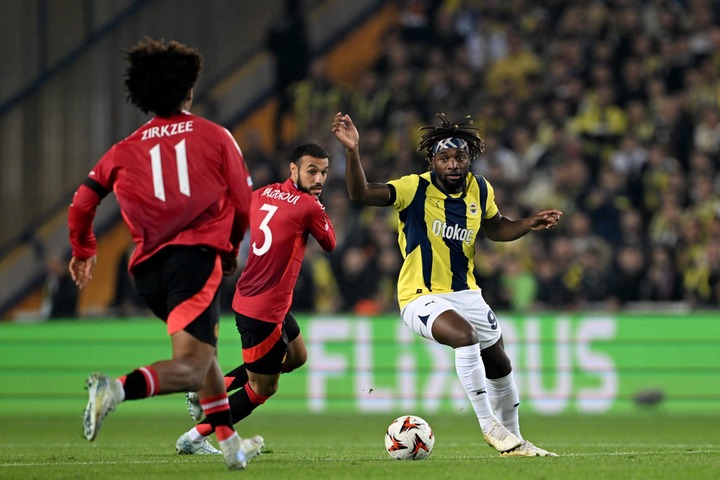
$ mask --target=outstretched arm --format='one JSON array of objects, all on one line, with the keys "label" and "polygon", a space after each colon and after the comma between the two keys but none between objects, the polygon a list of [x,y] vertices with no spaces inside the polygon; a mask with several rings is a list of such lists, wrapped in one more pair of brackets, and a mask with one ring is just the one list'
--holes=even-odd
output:
[{"label": "outstretched arm", "polygon": [[521,237],[532,231],[556,228],[555,227],[563,214],[560,210],[545,210],[536,213],[529,217],[518,220],[513,220],[503,216],[499,213],[489,219],[483,220],[482,225],[482,229],[485,233],[488,239],[495,241],[511,241]]},{"label": "outstretched arm", "polygon": [[351,199],[366,205],[379,206],[387,206],[390,198],[390,190],[386,184],[378,183],[368,183],[360,160],[359,147],[359,133],[348,114],[337,113],[334,118],[332,126],[332,131],[340,142],[345,147],[346,155],[346,169],[345,173],[348,192]]}]

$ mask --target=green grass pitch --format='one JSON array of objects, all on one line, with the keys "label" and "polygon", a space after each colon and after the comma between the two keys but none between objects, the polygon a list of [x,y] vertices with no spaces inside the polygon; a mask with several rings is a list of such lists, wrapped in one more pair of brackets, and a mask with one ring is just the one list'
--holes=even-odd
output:
[{"label": "green grass pitch", "polygon": [[252,461],[245,472],[228,472],[219,456],[179,456],[174,453],[174,439],[193,424],[184,412],[183,396],[175,396],[177,405],[174,412],[163,413],[154,408],[143,408],[142,403],[124,405],[108,416],[96,441],[91,443],[82,438],[79,412],[48,414],[33,412],[0,419],[0,479],[130,479],[227,478],[232,474],[254,479],[388,479],[402,478],[453,479],[502,478],[525,479],[716,479],[720,470],[720,429],[715,418],[673,416],[593,417],[523,418],[524,434],[539,445],[558,452],[558,458],[502,458],[483,442],[476,424],[470,415],[426,415],[436,434],[435,448],[428,460],[403,462],[390,459],[384,450],[383,433],[392,416],[382,415],[312,415],[274,414],[269,404],[238,425],[241,434],[261,434],[266,438],[267,451]]},{"label": "green grass pitch", "polygon": [[[84,354],[82,335],[94,326],[80,322],[74,328],[62,324],[15,327],[0,326],[0,479],[84,479],[101,480],[124,479],[211,479],[238,476],[260,480],[325,479],[709,479],[720,478],[720,412],[694,415],[669,414],[661,409],[640,411],[633,415],[561,416],[520,415],[523,434],[538,445],[561,455],[556,458],[503,458],[484,443],[473,414],[468,410],[458,413],[395,412],[391,414],[366,414],[352,413],[310,414],[306,408],[274,408],[272,399],[237,426],[241,435],[262,434],[268,449],[242,472],[228,472],[219,456],[179,456],[173,451],[176,437],[192,426],[181,394],[123,403],[107,417],[95,442],[87,442],[81,435],[81,413],[86,401],[83,379],[92,369],[118,363],[126,370],[146,360],[164,358],[169,352],[169,344],[149,341],[134,361],[134,353],[125,348],[112,361]],[[435,449],[428,460],[401,462],[390,459],[384,449],[384,430],[397,415],[419,413],[435,429]],[[162,341],[163,333],[161,325],[150,336]],[[284,394],[281,383],[278,399]]]}]

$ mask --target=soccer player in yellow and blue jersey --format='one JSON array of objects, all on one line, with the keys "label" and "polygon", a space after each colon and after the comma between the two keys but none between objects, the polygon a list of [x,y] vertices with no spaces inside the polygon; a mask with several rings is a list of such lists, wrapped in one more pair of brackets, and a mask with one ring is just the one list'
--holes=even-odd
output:
[{"label": "soccer player in yellow and blue jersey", "polygon": [[485,178],[470,172],[471,161],[484,151],[483,141],[469,117],[453,123],[440,113],[441,127],[425,127],[417,150],[426,151],[430,170],[420,175],[409,175],[384,183],[368,183],[360,160],[358,131],[348,114],[337,113],[331,129],[346,150],[346,181],[350,198],[365,205],[394,207],[399,213],[399,243],[404,260],[398,280],[398,298],[403,322],[423,337],[454,348],[456,372],[477,416],[485,441],[505,456],[557,456],[524,440],[520,433],[518,412],[519,394],[513,378],[511,362],[504,349],[501,331],[497,318],[483,298],[473,274],[475,243],[481,228],[487,238],[494,241],[513,241],[532,231],[554,228],[562,215],[559,210],[544,210],[526,218],[513,220],[501,214],[495,201],[493,188]]}]

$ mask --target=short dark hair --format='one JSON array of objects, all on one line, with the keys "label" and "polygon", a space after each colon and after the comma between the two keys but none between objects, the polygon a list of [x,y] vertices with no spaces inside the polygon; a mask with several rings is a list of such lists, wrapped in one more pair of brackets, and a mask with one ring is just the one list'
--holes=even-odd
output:
[{"label": "short dark hair", "polygon": [[297,165],[299,165],[301,158],[306,155],[316,158],[329,158],[328,154],[323,148],[316,144],[312,143],[306,143],[297,146],[294,150],[293,155],[291,161]]},{"label": "short dark hair", "polygon": [[124,51],[125,59],[129,64],[126,73],[125,86],[128,92],[127,100],[146,113],[152,112],[161,117],[168,117],[178,112],[182,107],[184,101],[188,99],[188,92],[197,82],[202,65],[202,58],[198,51],[175,41],[166,44],[163,40],[157,40],[148,37],[129,49]]},{"label": "short dark hair", "polygon": [[435,144],[440,141],[447,138],[459,138],[468,142],[468,152],[471,159],[475,159],[480,154],[484,151],[484,142],[479,133],[480,129],[475,127],[471,127],[473,121],[469,115],[462,119],[451,123],[443,112],[435,115],[441,120],[441,126],[437,127],[429,126],[421,127],[420,130],[429,130],[423,134],[417,147],[417,151],[421,151],[426,150],[426,156],[429,160],[432,156],[432,149]]}]

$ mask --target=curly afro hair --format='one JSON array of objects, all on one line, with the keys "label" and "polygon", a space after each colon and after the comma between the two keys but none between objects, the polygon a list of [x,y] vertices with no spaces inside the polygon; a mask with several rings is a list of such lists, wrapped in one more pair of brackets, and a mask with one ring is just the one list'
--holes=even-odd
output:
[{"label": "curly afro hair", "polygon": [[161,117],[168,117],[180,111],[184,102],[188,99],[188,93],[198,79],[202,64],[202,58],[198,51],[175,41],[166,44],[163,40],[156,40],[146,37],[143,41],[123,52],[129,65],[126,72],[125,86],[128,92],[128,101],[138,107],[145,113],[152,112]]}]

